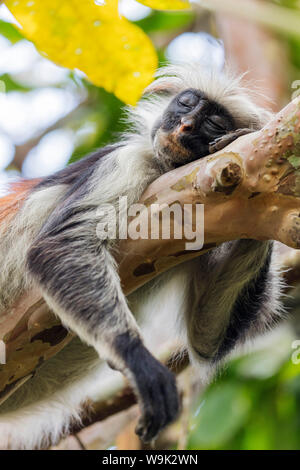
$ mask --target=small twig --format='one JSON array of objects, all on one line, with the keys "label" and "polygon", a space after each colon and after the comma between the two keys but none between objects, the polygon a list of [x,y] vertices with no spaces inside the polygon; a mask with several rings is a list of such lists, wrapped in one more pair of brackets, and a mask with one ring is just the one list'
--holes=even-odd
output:
[{"label": "small twig", "polygon": [[81,449],[82,450],[86,450],[86,449],[83,443],[79,437],[78,434],[74,434],[74,436],[73,436],[77,442]]}]

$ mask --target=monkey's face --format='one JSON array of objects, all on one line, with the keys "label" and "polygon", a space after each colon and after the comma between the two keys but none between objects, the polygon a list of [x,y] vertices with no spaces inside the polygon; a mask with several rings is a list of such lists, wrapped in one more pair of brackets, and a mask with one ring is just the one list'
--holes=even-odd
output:
[{"label": "monkey's face", "polygon": [[202,91],[195,89],[187,89],[174,97],[159,120],[154,126],[152,132],[152,136],[155,155],[160,166],[166,171],[171,168],[175,168],[194,160],[206,156],[209,152],[209,144],[219,137],[235,129],[234,119],[225,107],[209,99]]}]

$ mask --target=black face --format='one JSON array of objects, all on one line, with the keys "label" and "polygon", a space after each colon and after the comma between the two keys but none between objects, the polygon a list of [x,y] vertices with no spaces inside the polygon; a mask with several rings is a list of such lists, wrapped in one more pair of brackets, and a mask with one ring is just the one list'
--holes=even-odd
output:
[{"label": "black face", "polygon": [[221,105],[214,101],[208,99],[206,95],[200,91],[195,89],[187,89],[176,96],[171,102],[165,111],[160,121],[154,128],[152,132],[152,138],[154,139],[158,130],[164,135],[165,151],[177,153],[182,146],[182,153],[185,154],[185,161],[179,160],[174,166],[181,165],[187,161],[206,156],[208,153],[209,144],[219,137],[235,129],[234,120],[228,111]]}]

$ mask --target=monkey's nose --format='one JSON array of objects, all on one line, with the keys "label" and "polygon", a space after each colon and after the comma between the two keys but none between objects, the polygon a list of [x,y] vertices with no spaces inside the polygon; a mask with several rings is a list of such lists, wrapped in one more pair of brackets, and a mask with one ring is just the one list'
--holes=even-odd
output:
[{"label": "monkey's nose", "polygon": [[190,117],[183,117],[181,120],[180,132],[188,132],[193,130],[194,126],[194,119]]}]

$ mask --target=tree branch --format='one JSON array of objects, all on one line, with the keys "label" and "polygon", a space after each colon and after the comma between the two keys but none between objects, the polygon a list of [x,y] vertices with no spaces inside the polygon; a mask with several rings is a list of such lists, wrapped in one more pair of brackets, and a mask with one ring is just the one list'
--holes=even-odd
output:
[{"label": "tree branch", "polygon": [[[188,211],[191,218],[194,214],[197,203],[205,204],[204,246],[200,251],[185,251],[186,238],[179,240],[173,238],[166,240],[123,240],[120,244],[118,259],[124,292],[128,294],[136,289],[160,273],[184,261],[200,255],[219,244],[226,241],[242,238],[252,238],[260,240],[274,239],[294,248],[300,248],[300,98],[291,103],[283,110],[262,130],[240,138],[222,151],[179,168],[161,177],[150,185],[141,200],[147,207],[142,216],[149,221],[151,213],[151,203],[158,204],[157,214],[174,203],[191,204]],[[73,337],[59,323],[56,317],[51,313],[38,292],[31,291],[24,294],[8,312],[2,316],[0,327],[0,337],[6,345],[7,359],[6,365],[0,365],[0,400],[4,400],[27,380],[31,378],[36,368],[63,348]]]},{"label": "tree branch", "polygon": [[[175,203],[191,204],[191,211],[194,215],[196,204],[203,203],[205,206],[204,247],[198,252],[185,251],[185,244],[188,240],[184,237],[180,240],[134,240],[128,239],[120,242],[120,275],[127,294],[165,270],[186,260],[197,256],[225,241],[243,238],[262,240],[277,240],[293,248],[300,248],[300,99],[292,102],[278,114],[260,131],[241,137],[223,150],[213,155],[191,163],[162,176],[148,187],[140,201],[147,205],[154,203],[162,206],[170,206]],[[150,206],[144,214],[144,219],[150,219]]]}]

